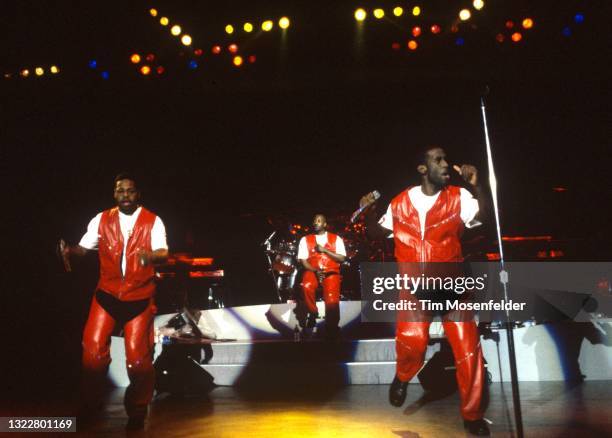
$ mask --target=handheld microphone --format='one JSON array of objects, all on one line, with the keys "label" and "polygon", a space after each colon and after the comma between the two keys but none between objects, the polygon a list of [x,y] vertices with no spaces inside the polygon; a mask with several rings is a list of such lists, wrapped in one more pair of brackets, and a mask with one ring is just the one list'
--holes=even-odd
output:
[{"label": "handheld microphone", "polygon": [[355,222],[363,212],[364,211],[373,204],[379,199],[381,195],[380,194],[377,190],[375,190],[370,193],[372,194],[374,199],[370,202],[364,205],[355,211],[352,215],[350,221],[351,223],[355,223]]}]

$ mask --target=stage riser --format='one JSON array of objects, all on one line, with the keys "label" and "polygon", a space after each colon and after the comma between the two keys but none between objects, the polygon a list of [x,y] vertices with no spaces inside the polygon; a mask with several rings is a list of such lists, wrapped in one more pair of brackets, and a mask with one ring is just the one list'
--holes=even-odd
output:
[{"label": "stage riser", "polygon": [[[213,358],[202,368],[214,376],[216,385],[241,383],[246,377],[253,382],[258,378],[261,382],[280,381],[286,369],[292,370],[291,374],[309,375],[330,380],[328,384],[389,384],[393,378],[395,366],[395,343],[392,330],[383,326],[388,333],[380,339],[353,339],[357,334],[370,334],[370,324],[359,324],[360,302],[343,302],[342,336],[344,340],[337,344],[329,344],[319,341],[292,342],[292,304],[286,304],[219,309],[203,312],[206,320],[211,322],[219,337],[237,336],[238,341],[225,343],[216,342],[210,345]],[[560,381],[577,379],[582,371],[588,380],[612,380],[612,322],[593,324],[550,324],[518,328],[514,332],[519,381]],[[495,332],[500,341],[481,338],[481,345],[493,382],[510,381],[509,359],[507,353],[506,331]],[[126,371],[123,339],[113,337],[111,343],[112,360],[109,376],[116,386],[125,386],[129,384]],[[426,359],[441,347],[435,343],[427,348]],[[154,323],[159,326],[174,315],[160,315]],[[433,324],[430,333],[434,338],[440,325]],[[162,345],[156,344],[155,359],[162,353]],[[278,321],[283,321],[283,328],[278,325]],[[328,370],[322,372],[312,370]]]},{"label": "stage riser", "polygon": [[376,362],[395,361],[395,341],[391,338],[381,340],[366,340],[337,343],[327,343],[318,341],[287,343],[278,342],[262,343],[216,343],[212,345],[212,358],[207,362],[211,365],[232,364],[246,364],[252,361],[271,363],[283,362],[287,363],[356,362]]}]

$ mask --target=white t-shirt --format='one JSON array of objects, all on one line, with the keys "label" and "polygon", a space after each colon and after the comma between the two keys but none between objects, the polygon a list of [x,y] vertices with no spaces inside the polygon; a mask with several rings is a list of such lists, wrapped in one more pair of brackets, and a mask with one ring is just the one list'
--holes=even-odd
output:
[{"label": "white t-shirt", "polygon": [[[308,258],[309,254],[306,239],[306,237],[302,237],[299,243],[297,260],[303,260]],[[336,239],[336,244],[335,253],[342,256],[346,256],[346,251],[345,246],[343,240],[339,235]],[[326,244],[328,240],[327,237],[327,232],[321,234],[316,234],[315,237],[317,243],[322,246]]]},{"label": "white t-shirt", "polygon": [[[440,193],[439,192],[432,196],[426,195],[422,192],[421,186],[414,186],[407,192],[411,202],[417,211],[419,216],[419,221],[421,229],[421,235],[423,238],[424,234],[426,216],[427,212],[433,207]],[[479,210],[478,202],[467,189],[460,188],[460,217],[468,229],[480,224],[474,219]],[[389,205],[386,212],[379,221],[379,225],[393,232],[393,222],[391,204]]]},{"label": "white t-shirt", "polygon": [[[124,243],[122,262],[122,272],[125,272],[126,262],[126,252],[128,239],[131,235],[136,221],[141,211],[141,207],[138,207],[132,215],[127,215],[119,211],[119,221]],[[79,243],[80,246],[89,250],[97,250],[98,246],[99,236],[98,231],[102,213],[98,213],[89,223],[86,232]],[[151,247],[152,251],[160,249],[168,249],[166,238],[166,232],[165,227],[161,219],[156,216],[151,232]]]}]

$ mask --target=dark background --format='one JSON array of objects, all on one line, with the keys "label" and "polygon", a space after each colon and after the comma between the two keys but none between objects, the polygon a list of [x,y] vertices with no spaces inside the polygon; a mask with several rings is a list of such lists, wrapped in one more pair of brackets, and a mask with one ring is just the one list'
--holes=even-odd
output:
[{"label": "dark background", "polygon": [[[542,234],[584,242],[577,258],[609,259],[609,169],[608,42],[607,1],[502,1],[488,4],[455,34],[448,32],[464,2],[427,1],[421,17],[366,21],[360,34],[353,16],[354,2],[232,1],[217,5],[202,1],[126,2],[31,1],[5,2],[0,20],[1,67],[14,76],[0,81],[2,101],[1,163],[4,185],[3,225],[6,245],[2,293],[10,341],[3,374],[13,393],[30,394],[20,386],[25,380],[32,391],[53,382],[56,386],[72,385],[78,364],[80,334],[97,275],[95,256],[77,265],[75,274],[65,275],[54,255],[54,246],[60,235],[76,244],[95,213],[112,206],[113,175],[129,169],[139,175],[145,205],[160,215],[166,224],[171,250],[213,257],[225,271],[235,304],[270,303],[275,298],[259,244],[273,229],[267,219],[281,216],[294,223],[307,224],[315,212],[327,213],[337,230],[343,223],[335,219],[354,210],[361,195],[376,188],[383,193],[383,203],[415,180],[414,153],[425,144],[443,144],[454,163],[475,163],[487,179],[480,99],[485,84],[492,90],[487,98],[489,126],[499,184],[502,226],[505,236]],[[257,26],[267,17],[277,19],[286,14],[293,21],[284,38],[277,26],[271,33],[224,35],[223,26],[250,20]],[[193,36],[194,46],[186,50],[146,12],[153,5]],[[508,18],[518,23],[528,15],[536,22],[520,44],[494,41]],[[128,59],[133,52],[154,54],[167,70],[161,77],[142,77]],[[256,54],[258,62],[235,69],[227,53],[213,58],[209,47],[237,42],[243,55]],[[17,72],[24,67],[60,65],[59,76],[19,78]],[[416,53],[405,50],[410,28],[418,23],[425,30]],[[185,67],[198,46],[204,49],[197,71]],[[433,37],[426,29],[435,22],[443,27],[443,34]],[[578,11],[586,15],[583,25],[572,22]],[[47,371],[23,379],[35,366]],[[564,38],[560,30],[570,25],[573,35]],[[91,58],[99,62],[96,71],[87,67]],[[395,3],[381,2],[388,15]],[[454,45],[456,36],[465,38],[465,46]],[[400,51],[390,49],[395,40],[403,45]],[[109,81],[99,77],[102,70],[110,72]]]}]

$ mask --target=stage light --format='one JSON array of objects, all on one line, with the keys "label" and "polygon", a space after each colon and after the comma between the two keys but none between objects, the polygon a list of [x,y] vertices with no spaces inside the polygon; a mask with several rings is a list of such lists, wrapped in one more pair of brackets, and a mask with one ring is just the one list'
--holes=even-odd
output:
[{"label": "stage light", "polygon": [[484,1],[482,0],[474,0],[473,3],[473,7],[477,10],[481,10],[484,6]]},{"label": "stage light", "polygon": [[522,38],[522,34],[518,32],[516,32],[512,34],[511,38],[513,42],[517,42],[521,41]]},{"label": "stage light", "polygon": [[262,23],[262,30],[267,32],[273,29],[273,21],[269,20],[267,20]]},{"label": "stage light", "polygon": [[404,12],[403,8],[398,6],[393,9],[393,14],[397,17],[398,17],[402,16]]},{"label": "stage light", "polygon": [[229,52],[234,54],[237,53],[238,49],[238,46],[235,44],[231,44],[228,46],[228,50]]},{"label": "stage light", "polygon": [[160,24],[163,26],[167,26],[169,23],[169,19],[166,17],[161,17],[160,20]]},{"label": "stage light", "polygon": [[532,19],[530,18],[526,18],[522,21],[522,25],[524,29],[530,29],[533,27],[534,23]]},{"label": "stage light", "polygon": [[35,74],[38,76],[42,76],[44,73],[44,69],[40,67],[36,67],[35,70]]},{"label": "stage light", "polygon": [[188,67],[192,70],[194,70],[198,68],[198,63],[194,60],[193,60],[188,63]]},{"label": "stage light", "polygon": [[197,56],[201,56],[203,52],[202,49],[199,48],[194,50],[194,55]]},{"label": "stage light", "polygon": [[149,11],[149,12],[152,17],[156,17],[158,15],[158,11],[154,8],[151,8]]},{"label": "stage light", "polygon": [[415,26],[412,30],[412,34],[415,38],[421,35],[422,32],[420,27],[419,26]]},{"label": "stage light", "polygon": [[355,19],[360,22],[364,21],[366,19],[367,15],[366,11],[362,8],[360,8],[356,10],[354,14]]},{"label": "stage light", "polygon": [[152,53],[146,55],[145,60],[149,62],[153,62],[155,58],[154,54],[150,54]]},{"label": "stage light", "polygon": [[145,76],[150,74],[151,70],[151,68],[147,65],[143,65],[140,69],[141,74],[145,75]]},{"label": "stage light", "polygon": [[141,58],[139,54],[136,53],[131,55],[130,60],[133,64],[138,64],[141,60]]},{"label": "stage light", "polygon": [[192,41],[191,35],[185,34],[181,37],[181,43],[186,46],[187,46],[191,45]]},{"label": "stage light", "polygon": [[110,75],[108,71],[103,71],[101,74],[102,79],[104,80],[108,80]]},{"label": "stage light", "polygon": [[504,35],[501,33],[499,33],[496,35],[496,39],[499,43],[503,43],[505,39]]},{"label": "stage light", "polygon": [[253,30],[253,25],[251,23],[247,22],[243,25],[243,30],[248,33],[252,32]]},{"label": "stage light", "polygon": [[374,9],[373,14],[375,17],[375,18],[379,19],[383,18],[385,14],[383,9],[377,8],[378,9]]},{"label": "stage light", "polygon": [[463,46],[465,42],[465,41],[463,37],[459,37],[455,40],[455,44],[458,46]]},{"label": "stage light", "polygon": [[462,9],[459,13],[459,17],[462,21],[466,21],[470,19],[471,17],[471,12],[467,9]]},{"label": "stage light", "polygon": [[431,26],[430,31],[434,34],[439,34],[441,30],[440,26],[436,24],[435,24]]},{"label": "stage light", "polygon": [[221,51],[222,50],[220,46],[218,45],[216,45],[212,47],[212,53],[216,55],[218,55]]},{"label": "stage light", "polygon": [[506,28],[511,29],[515,26],[514,25],[513,21],[509,20],[507,22],[506,20],[505,26]]},{"label": "stage light", "polygon": [[159,75],[163,74],[165,70],[163,66],[158,66],[156,69],[157,74]]},{"label": "stage light", "polygon": [[413,6],[412,12],[413,16],[419,16],[421,13],[421,8],[419,6],[415,6],[414,8]]},{"label": "stage light", "polygon": [[50,68],[50,72],[53,74],[58,74],[60,70],[59,69],[57,66],[53,65]]},{"label": "stage light", "polygon": [[243,63],[243,58],[240,56],[235,56],[233,59],[233,64],[238,67],[240,67]]},{"label": "stage light", "polygon": [[225,32],[228,34],[232,34],[234,31],[234,27],[230,24],[229,24],[225,26]]},{"label": "stage light", "polygon": [[585,18],[583,14],[579,13],[574,16],[574,21],[579,24],[583,23]]},{"label": "stage light", "polygon": [[279,21],[279,27],[282,29],[287,29],[290,25],[290,20],[286,17],[282,17]]},{"label": "stage light", "polygon": [[249,63],[253,64],[254,63],[256,62],[256,56],[254,55],[250,55],[248,58]]},{"label": "stage light", "polygon": [[178,25],[173,25],[171,29],[171,33],[173,36],[177,36],[180,35],[182,30],[180,26]]},{"label": "stage light", "polygon": [[20,71],[20,75],[23,77],[27,77],[31,74],[30,73],[28,69],[24,69]]},{"label": "stage light", "polygon": [[414,51],[415,50],[418,48],[418,43],[416,41],[412,40],[411,39],[408,43],[408,47],[409,49]]},{"label": "stage light", "polygon": [[396,42],[395,42],[391,44],[391,48],[394,50],[400,50],[401,46],[400,43]]},{"label": "stage light", "polygon": [[562,33],[563,35],[567,37],[571,36],[571,28],[568,26],[567,26],[563,28]]}]

